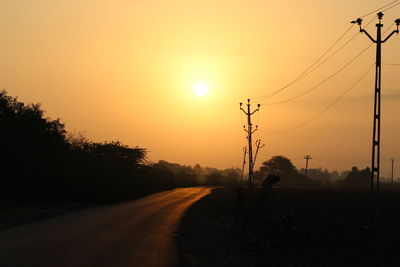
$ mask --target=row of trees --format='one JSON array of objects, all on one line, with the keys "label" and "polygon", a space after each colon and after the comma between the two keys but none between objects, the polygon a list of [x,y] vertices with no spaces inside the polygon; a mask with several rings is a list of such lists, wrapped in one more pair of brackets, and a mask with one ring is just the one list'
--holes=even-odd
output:
[{"label": "row of trees", "polygon": [[197,164],[194,166],[188,166],[182,165],[175,163],[170,163],[166,161],[161,160],[157,163],[151,165],[154,167],[161,168],[169,170],[173,172],[174,174],[176,184],[180,186],[205,186],[218,185],[222,186],[227,185],[239,185],[240,181],[240,170],[236,168],[232,168],[221,170],[214,168],[206,167],[204,168]]},{"label": "row of trees", "polygon": [[27,105],[10,96],[3,90],[0,95],[0,199],[11,199],[21,201],[75,201],[108,202],[119,201],[181,186],[238,184],[239,178],[239,171],[235,169],[219,170],[210,168],[183,166],[162,161],[155,163],[148,162],[146,149],[138,147],[130,147],[117,141],[109,142],[93,142],[80,135],[68,134],[63,123],[59,119],[53,120],[44,116],[44,112],[38,104],[31,104]]},{"label": "row of trees", "polygon": [[330,172],[327,169],[323,170],[322,168],[316,169],[308,169],[306,177],[304,169],[297,170],[296,168],[289,159],[283,156],[273,156],[270,160],[263,162],[261,167],[255,174],[256,181],[260,184],[264,177],[270,174],[276,174],[280,175],[281,179],[280,185],[334,185],[352,187],[368,187],[371,173],[368,167],[364,169],[360,170],[356,167],[353,167],[351,171],[345,171],[340,174],[336,171]]},{"label": "row of trees", "polygon": [[[199,165],[187,166],[161,161],[154,163],[148,162],[146,148],[127,146],[118,141],[108,142],[93,142],[80,135],[69,135],[60,119],[53,120],[44,116],[44,112],[38,104],[31,104],[27,105],[10,96],[3,90],[0,95],[0,199],[15,199],[21,201],[45,200],[58,201],[70,200],[75,201],[110,202],[123,200],[177,187],[205,185],[240,185],[240,170],[234,168],[223,170],[211,168],[204,168]],[[339,185],[363,185],[367,183],[370,173],[369,169],[361,170],[354,168],[341,176],[337,173],[319,169],[310,169],[307,178],[302,170],[298,171],[288,158],[281,156],[275,156],[264,162],[255,175],[256,181],[260,183],[268,174],[279,174],[281,178],[280,185],[323,185],[330,184],[335,180],[340,180]]]}]

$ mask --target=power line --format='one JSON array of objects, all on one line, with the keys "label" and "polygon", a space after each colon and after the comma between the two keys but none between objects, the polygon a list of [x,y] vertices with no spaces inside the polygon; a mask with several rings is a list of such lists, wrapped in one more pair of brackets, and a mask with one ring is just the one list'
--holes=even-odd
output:
[{"label": "power line", "polygon": [[368,68],[366,72],[365,72],[357,79],[355,83],[354,83],[341,95],[327,106],[322,110],[307,120],[300,124],[292,128],[282,131],[276,131],[272,132],[268,131],[262,131],[264,132],[273,134],[277,134],[286,133],[297,129],[301,127],[306,125],[321,115],[328,110],[338,102],[348,93],[364,78],[373,67],[375,65],[373,65]]},{"label": "power line", "polygon": [[400,3],[398,3],[394,5],[383,10],[381,11],[384,12],[385,12],[399,5],[400,5]]},{"label": "power line", "polygon": [[[307,76],[318,68],[336,54],[358,35],[358,34],[355,35],[327,58],[319,64],[314,68],[313,67],[339,43],[350,30],[354,24],[352,24],[344,33],[340,35],[338,39],[316,60],[304,71],[290,82],[284,86],[269,94],[265,94],[257,97],[253,97],[252,99],[257,101],[261,101],[269,98],[284,90],[302,79]],[[391,9],[400,4],[400,3],[395,3],[400,1],[400,0],[396,0],[392,2],[381,7],[362,16],[359,18],[364,18],[381,10],[386,11]],[[365,29],[373,21],[375,17],[365,25]]]},{"label": "power line", "polygon": [[376,17],[376,16],[372,18],[364,27],[365,28],[369,26],[374,20]]},{"label": "power line", "polygon": [[[325,59],[314,68],[310,70],[310,72],[304,75],[306,76],[310,73],[312,72],[322,65],[339,52],[348,44],[356,37],[360,35],[357,32],[356,34],[340,47],[334,52]],[[374,18],[373,18],[364,26],[367,27],[374,21]]]},{"label": "power line", "polygon": [[[340,36],[325,52],[304,71],[290,82],[284,86],[278,89],[270,94],[267,94],[260,96],[252,98],[253,100],[257,99],[261,99],[259,100],[267,98],[265,97],[270,97],[289,87],[290,86],[303,78],[310,73],[315,70],[314,68],[311,72],[308,71],[313,67],[330,51],[339,43],[350,30],[352,28],[353,24],[343,33]],[[354,37],[351,39],[354,39],[355,35]]]},{"label": "power line", "polygon": [[[364,15],[359,17],[359,18],[363,18],[368,16],[372,14],[374,14],[379,11],[385,11],[392,8],[397,5],[400,4],[400,3],[397,4],[392,7],[390,7],[388,6],[390,6],[395,3],[400,1],[398,0],[396,0],[379,8]],[[390,8],[384,10],[381,10],[387,7],[388,7]]]},{"label": "power line", "polygon": [[[341,68],[330,76],[325,79],[321,82],[315,86],[291,98],[281,101],[270,103],[266,103],[260,105],[276,105],[286,103],[296,99],[316,89],[325,83],[338,74],[348,66],[352,63],[359,57],[369,49],[372,45],[373,44],[368,45],[368,46],[352,59],[348,62]],[[384,33],[385,34],[395,23],[392,23]],[[370,24],[372,20],[371,21],[366,24],[368,25]],[[373,20],[375,18],[374,16]]]},{"label": "power line", "polygon": [[364,53],[373,45],[371,44],[369,45],[357,55],[344,65],[338,70],[332,74],[315,86],[295,96],[285,100],[271,103],[266,103],[261,105],[276,105],[286,103],[294,100],[309,93],[310,92],[318,88],[334,77],[346,68]]},{"label": "power line", "polygon": [[[264,94],[264,95],[252,98],[253,100],[260,101],[267,99],[275,95],[289,87],[307,76],[313,72],[325,63],[344,48],[345,47],[354,39],[359,35],[358,33],[354,35],[340,47],[331,54],[321,62],[317,65],[317,63],[333,49],[346,35],[354,25],[353,22],[348,29],[328,48],[325,52],[304,71],[290,82],[284,86],[280,88],[269,94]],[[373,18],[364,26],[366,27],[373,22],[374,18]]]},{"label": "power line", "polygon": [[285,86],[266,96],[258,100],[259,101],[265,100],[279,93],[293,84],[304,78],[320,67],[341,50],[348,44],[356,37],[360,34],[357,33],[351,38],[343,45],[340,47],[328,57],[313,68],[309,71],[304,72],[303,74],[296,79],[294,80],[286,86]]},{"label": "power line", "polygon": [[[327,55],[330,50],[334,48],[339,41],[347,34],[354,24],[350,24],[352,25],[340,36],[338,40],[334,42],[334,44],[315,61],[302,73],[293,80],[286,85],[269,94],[265,94],[265,95],[253,98],[253,99],[257,99],[258,102],[269,98],[275,95],[289,87],[307,76],[313,72],[320,67],[335,55],[343,49],[360,34],[357,33],[354,35],[347,41],[321,62],[317,64],[325,55]],[[367,27],[374,19],[373,17],[366,25],[365,27]]]}]

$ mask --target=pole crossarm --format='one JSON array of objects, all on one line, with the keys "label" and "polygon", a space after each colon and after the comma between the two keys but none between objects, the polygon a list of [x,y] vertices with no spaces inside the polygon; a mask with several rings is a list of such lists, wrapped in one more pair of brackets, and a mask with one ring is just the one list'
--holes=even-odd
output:
[{"label": "pole crossarm", "polygon": [[[258,126],[257,124],[255,129],[251,131],[251,135],[252,134],[258,130]],[[249,130],[246,129],[244,125],[244,131],[249,134],[250,133]]]},{"label": "pole crossarm", "polygon": [[360,32],[366,34],[367,36],[372,42],[377,43],[377,42],[365,29],[361,29]]},{"label": "pole crossarm", "polygon": [[[259,108],[258,108],[257,109],[252,112],[251,114],[252,116],[255,112],[259,111]],[[259,104],[258,104],[258,107],[261,105]]]},{"label": "pole crossarm", "polygon": [[[378,41],[380,40],[375,40],[366,30],[362,28],[362,23],[363,19],[362,18],[358,18],[357,20],[351,22],[352,24],[356,23],[358,24],[360,28],[360,32],[366,34],[367,36],[372,42],[377,43],[377,42],[384,43],[392,37],[395,33],[398,34],[399,34],[400,19],[396,19],[395,22],[397,29],[392,31],[385,39]],[[383,27],[383,25],[381,22],[382,19],[384,14],[381,12],[380,11],[377,15],[379,20],[379,23],[375,25],[378,27]]]},{"label": "pole crossarm", "polygon": [[393,34],[397,33],[398,35],[399,31],[397,28],[397,30],[393,30],[382,42],[383,43],[385,43],[388,39],[392,37]]},{"label": "pole crossarm", "polygon": [[[388,40],[396,33],[398,34],[399,33],[399,29],[395,29],[397,30],[393,30],[385,39],[380,41],[380,43],[384,43]],[[372,42],[377,43],[378,41],[373,38],[365,29],[361,29],[360,32],[366,34],[367,36]],[[383,26],[382,23],[381,25]]]},{"label": "pole crossarm", "polygon": [[[243,114],[248,115],[250,114],[246,114],[248,113],[241,107],[239,108],[245,113]],[[242,105],[242,103],[239,104]]]}]

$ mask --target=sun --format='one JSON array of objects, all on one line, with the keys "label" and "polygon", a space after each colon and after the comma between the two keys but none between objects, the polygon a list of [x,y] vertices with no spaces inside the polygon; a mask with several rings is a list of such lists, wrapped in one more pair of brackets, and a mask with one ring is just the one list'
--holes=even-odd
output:
[{"label": "sun", "polygon": [[208,85],[205,83],[199,82],[194,85],[193,90],[196,95],[200,97],[203,97],[207,95],[209,90]]}]

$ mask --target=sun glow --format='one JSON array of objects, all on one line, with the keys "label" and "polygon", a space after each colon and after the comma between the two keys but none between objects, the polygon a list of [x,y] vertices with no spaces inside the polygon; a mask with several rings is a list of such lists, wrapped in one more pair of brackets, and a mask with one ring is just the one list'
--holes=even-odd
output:
[{"label": "sun glow", "polygon": [[193,90],[196,95],[200,97],[202,97],[208,94],[208,85],[204,83],[196,83],[194,86]]}]

